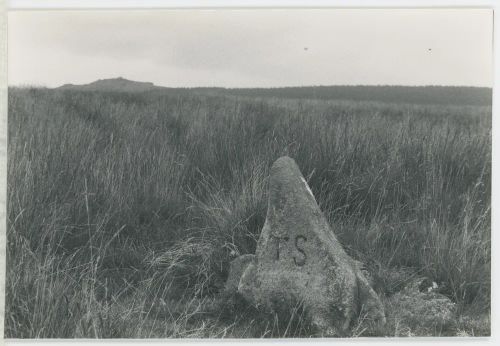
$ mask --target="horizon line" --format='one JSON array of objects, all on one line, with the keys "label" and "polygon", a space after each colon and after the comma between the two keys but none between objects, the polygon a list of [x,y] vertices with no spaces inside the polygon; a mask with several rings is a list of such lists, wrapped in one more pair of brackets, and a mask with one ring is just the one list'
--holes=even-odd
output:
[{"label": "horizon line", "polygon": [[7,87],[22,88],[36,88],[57,89],[66,86],[73,86],[77,87],[82,86],[86,86],[99,81],[123,79],[127,81],[141,83],[150,83],[152,86],[160,88],[181,89],[197,89],[201,88],[214,89],[272,89],[295,88],[331,87],[446,87],[479,88],[493,89],[493,86],[482,85],[454,84],[370,84],[319,84],[295,85],[267,86],[215,86],[217,85],[210,86],[206,85],[188,86],[175,86],[159,85],[152,82],[135,80],[119,77],[109,78],[97,79],[91,82],[82,84],[66,83],[55,86],[49,86],[41,84],[29,83],[23,83],[13,84],[7,83]]}]

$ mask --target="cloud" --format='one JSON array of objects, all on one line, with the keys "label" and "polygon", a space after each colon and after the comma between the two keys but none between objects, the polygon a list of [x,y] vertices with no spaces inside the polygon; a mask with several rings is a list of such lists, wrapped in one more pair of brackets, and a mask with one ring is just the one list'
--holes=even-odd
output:
[{"label": "cloud", "polygon": [[91,11],[9,12],[9,84],[33,82],[53,86],[66,82],[83,83],[96,79],[115,76],[136,77],[163,85],[180,86],[212,85],[229,86],[269,86],[335,84],[428,84],[491,85],[492,77],[492,10],[372,10],[179,10],[147,11]]}]

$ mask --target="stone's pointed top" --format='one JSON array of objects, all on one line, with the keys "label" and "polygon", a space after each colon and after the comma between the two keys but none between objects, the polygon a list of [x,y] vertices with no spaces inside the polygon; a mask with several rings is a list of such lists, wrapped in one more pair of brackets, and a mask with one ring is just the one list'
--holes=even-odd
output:
[{"label": "stone's pointed top", "polygon": [[274,162],[273,167],[275,166],[290,165],[297,165],[294,159],[293,159],[288,156],[283,156],[279,158]]},{"label": "stone's pointed top", "polygon": [[278,174],[288,171],[295,173],[293,174],[301,175],[300,170],[295,160],[287,156],[283,156],[283,157],[278,158],[273,164],[271,168],[271,176]]},{"label": "stone's pointed top", "polygon": [[312,191],[307,183],[300,170],[295,160],[287,156],[282,156],[275,161],[271,169],[271,174],[273,175],[279,174],[279,172],[285,170],[289,170],[298,176],[302,182],[305,186],[308,193],[314,198]]},{"label": "stone's pointed top", "polygon": [[287,156],[278,158],[271,167],[269,187],[269,195],[268,216],[273,217],[274,213],[272,210],[281,210],[283,213],[288,214],[291,219],[302,220],[301,222],[309,222],[313,219],[321,218],[321,212],[312,192],[295,161]]}]

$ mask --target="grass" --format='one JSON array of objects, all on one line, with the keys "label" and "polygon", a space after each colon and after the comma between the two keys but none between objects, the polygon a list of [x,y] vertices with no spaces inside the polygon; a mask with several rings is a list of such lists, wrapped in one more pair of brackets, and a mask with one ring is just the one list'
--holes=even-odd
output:
[{"label": "grass", "polygon": [[[27,88],[9,90],[8,196],[7,265],[5,328],[7,338],[252,337],[287,337],[311,335],[299,306],[286,318],[257,312],[236,298],[221,295],[230,260],[240,254],[253,253],[265,218],[267,173],[273,161],[284,154],[294,157],[340,241],[352,256],[372,265],[378,276],[377,289],[385,300],[400,289],[411,275],[424,275],[439,283],[458,307],[455,325],[430,333],[437,335],[489,335],[490,283],[491,151],[491,107],[467,106],[394,105],[386,103],[220,96],[210,96],[197,93],[177,95],[83,92]],[[395,314],[388,316],[388,325],[376,335],[421,335],[409,325],[402,334]],[[353,336],[367,335],[360,326],[353,327]]]}]

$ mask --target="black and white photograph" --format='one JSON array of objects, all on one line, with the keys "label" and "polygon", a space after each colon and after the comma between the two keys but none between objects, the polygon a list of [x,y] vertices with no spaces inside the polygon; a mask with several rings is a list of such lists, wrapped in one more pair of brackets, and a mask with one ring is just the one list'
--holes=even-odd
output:
[{"label": "black and white photograph", "polygon": [[97,10],[12,10],[8,12],[8,109],[4,336],[8,339],[193,339],[412,337],[487,337],[491,335],[491,258],[493,47],[494,12],[492,8],[220,8]]}]

